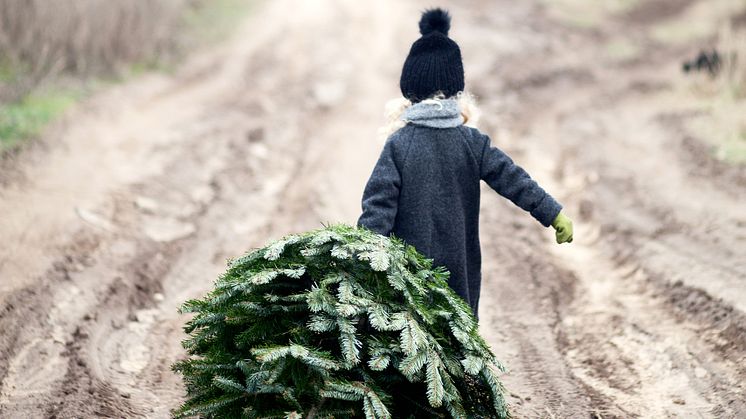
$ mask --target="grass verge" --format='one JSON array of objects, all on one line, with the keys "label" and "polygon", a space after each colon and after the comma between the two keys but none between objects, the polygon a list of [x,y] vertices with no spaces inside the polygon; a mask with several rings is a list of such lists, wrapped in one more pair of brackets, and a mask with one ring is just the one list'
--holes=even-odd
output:
[{"label": "grass verge", "polygon": [[641,0],[544,0],[551,16],[571,27],[582,28],[593,28],[603,24],[611,16],[619,15],[632,9],[638,5]]},{"label": "grass verge", "polygon": [[241,21],[257,4],[259,0],[210,0],[205,2],[201,5],[186,11],[183,18],[185,26],[191,37],[195,39],[197,43],[208,44],[220,41],[230,35],[236,28]]},{"label": "grass verge", "polygon": [[729,0],[710,0],[697,2],[688,7],[679,14],[673,18],[659,22],[650,28],[650,34],[653,39],[666,45],[684,45],[691,44],[717,34],[719,29],[725,26],[726,22],[732,17],[743,11],[744,2]]},{"label": "grass verge", "polygon": [[[695,75],[689,88],[695,93],[695,99],[706,112],[706,116],[688,121],[689,128],[699,137],[704,139],[712,148],[714,156],[718,159],[733,164],[742,165],[746,164],[746,92],[746,28],[726,23],[717,33],[716,48],[723,57],[718,74],[714,77],[703,75]],[[742,13],[746,9],[743,5],[741,9],[734,10]]]},{"label": "grass verge", "polygon": [[741,165],[746,164],[746,121],[743,116],[746,108],[746,98],[740,98],[729,95],[718,95],[699,99],[700,103],[707,113],[700,117],[688,121],[687,126],[698,138],[702,138],[710,147],[715,158],[731,164]]},{"label": "grass verge", "polygon": [[15,100],[8,102],[0,102],[0,155],[22,146],[26,141],[39,135],[48,124],[60,116],[70,107],[96,89],[96,86],[123,81],[154,71],[170,72],[183,58],[183,53],[218,42],[230,35],[249,11],[257,4],[259,0],[203,0],[185,8],[180,19],[179,32],[173,34],[174,42],[170,42],[176,50],[131,62],[123,68],[94,76],[64,73],[50,77],[41,85],[28,88],[34,81],[22,75],[29,73],[27,63],[19,62],[12,64],[0,55],[0,85],[17,86],[26,94]]},{"label": "grass verge", "polygon": [[19,145],[24,140],[38,135],[45,126],[60,115],[80,98],[82,94],[74,91],[56,90],[58,91],[38,92],[29,95],[15,103],[0,106],[0,154]]}]

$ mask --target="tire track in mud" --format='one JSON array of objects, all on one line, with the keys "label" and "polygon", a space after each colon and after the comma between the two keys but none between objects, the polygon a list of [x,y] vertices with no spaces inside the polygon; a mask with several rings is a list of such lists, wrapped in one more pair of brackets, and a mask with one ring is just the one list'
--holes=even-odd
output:
[{"label": "tire track in mud", "polygon": [[[564,352],[567,338],[561,323],[566,315],[565,308],[577,298],[578,281],[572,272],[555,265],[549,256],[541,253],[547,237],[534,225],[535,221],[509,207],[511,204],[500,201],[491,190],[485,188],[482,221],[483,253],[484,257],[482,300],[480,315],[480,329],[489,339],[494,351],[508,366],[509,372],[504,378],[510,391],[514,414],[518,417],[623,417],[630,414],[615,405],[614,401],[578,378],[567,363]],[[512,235],[504,236],[504,226],[510,226]]]},{"label": "tire track in mud", "polygon": [[[162,281],[191,239],[179,237],[155,240],[142,230],[148,224],[144,217],[153,216],[157,221],[190,225],[205,210],[190,199],[184,201],[161,195],[159,214],[142,214],[134,208],[133,195],[123,193],[116,199],[113,225],[128,234],[101,238],[106,245],[89,255],[96,262],[91,267],[67,276],[70,283],[59,289],[55,289],[46,300],[51,308],[46,315],[46,324],[33,332],[37,335],[58,334],[64,337],[63,349],[57,351],[58,359],[56,365],[63,371],[64,377],[50,376],[47,385],[40,388],[29,388],[32,383],[18,381],[19,377],[4,381],[5,389],[15,383],[16,390],[32,390],[29,399],[42,399],[37,414],[31,406],[9,404],[9,411],[46,417],[79,415],[94,416],[130,416],[137,412],[128,399],[131,395],[116,386],[118,375],[123,372],[139,372],[147,356],[145,347],[138,348],[144,353],[130,353],[130,361],[115,358],[128,350],[122,346],[138,344],[125,339],[120,346],[112,344],[102,360],[98,344],[103,339],[107,345],[127,328],[135,336],[139,324],[154,321],[153,312],[157,296],[162,294]],[[176,161],[168,170],[168,177],[147,180],[157,188],[146,187],[140,192],[163,192],[160,187],[172,192],[190,193],[189,186],[208,186],[217,175],[213,172],[207,172],[207,183],[200,182],[201,174],[183,163],[206,151],[204,144],[199,147],[200,136],[194,136],[183,152],[174,156]],[[33,371],[35,360],[46,358],[47,350],[32,340],[26,350],[30,356],[14,359]],[[175,208],[193,206],[175,221],[165,208],[171,205]],[[208,146],[214,153],[218,147],[213,144]],[[68,365],[59,365],[59,360],[66,360]],[[223,142],[223,153],[229,150]],[[246,156],[239,153],[234,156],[240,158]],[[18,317],[10,321],[22,322]]]},{"label": "tire track in mud", "polygon": [[[162,280],[183,252],[183,246],[194,245],[180,236],[191,236],[191,232],[179,232],[171,239],[154,240],[152,236],[173,235],[174,232],[136,232],[148,223],[144,215],[133,211],[134,196],[122,193],[114,223],[121,232],[132,232],[120,237],[106,237],[106,250],[92,254],[99,265],[80,274],[68,275],[69,257],[58,262],[66,279],[75,285],[48,283],[55,278],[47,273],[41,280],[43,287],[36,285],[18,293],[38,295],[35,301],[7,301],[25,307],[52,307],[60,301],[72,304],[70,295],[59,295],[73,286],[78,290],[89,287],[96,296],[82,301],[93,302],[74,313],[60,310],[56,313],[39,311],[47,320],[25,334],[29,337],[54,333],[54,321],[62,321],[68,329],[75,328],[58,346],[64,345],[64,349],[55,354],[49,353],[43,342],[32,339],[22,351],[32,356],[11,360],[33,371],[37,362],[48,354],[57,356],[64,377],[52,376],[48,386],[34,389],[32,383],[19,381],[27,377],[9,377],[3,373],[3,414],[29,416],[66,416],[83,414],[89,416],[130,416],[136,412],[143,414],[159,404],[157,400],[149,400],[150,406],[131,407],[130,392],[119,393],[111,384],[117,384],[117,360],[105,356],[116,357],[122,348],[115,345],[100,359],[101,354],[91,341],[118,339],[118,331],[142,322],[141,316],[154,322],[154,296],[161,295]],[[206,211],[206,204],[215,204],[217,179],[230,172],[233,189],[239,189],[235,182],[255,177],[251,166],[258,158],[247,159],[248,150],[258,149],[245,146],[245,134],[262,114],[256,115],[239,114],[230,119],[224,114],[207,115],[215,126],[214,132],[179,133],[191,139],[178,145],[179,154],[170,146],[160,151],[171,155],[173,162],[163,177],[157,177],[144,182],[140,192],[151,192],[161,201],[149,200],[166,209],[166,214],[153,214],[151,227],[160,224],[190,226]],[[124,372],[136,373],[144,368],[147,348],[140,346],[141,353],[132,355],[137,365]],[[3,316],[3,322],[21,326],[24,313],[7,310],[12,316]],[[14,348],[3,352],[3,359],[8,359],[21,345],[21,339],[15,339],[7,346]],[[175,353],[166,354],[166,364],[157,366],[157,374],[167,373]],[[186,284],[188,288],[205,289],[214,275],[209,275],[196,284]],[[174,190],[193,197],[184,202],[167,195]],[[259,214],[260,204],[251,208],[262,224],[269,214]],[[167,312],[175,311],[176,304],[159,308]],[[217,155],[223,159],[207,161],[201,157]],[[171,401],[159,415],[166,416],[169,408],[175,405]],[[169,340],[177,347],[180,339],[178,335]],[[125,337],[121,346],[136,344]],[[223,250],[227,255],[236,252],[236,248]],[[19,374],[27,375],[28,369],[17,369]],[[180,324],[171,323],[173,330],[180,330]],[[184,207],[196,207],[184,214]],[[150,386],[157,387],[157,382],[149,382]],[[156,341],[153,349],[163,344]],[[134,390],[131,382],[126,389]],[[252,182],[247,182],[243,187],[250,187]],[[251,227],[242,229],[249,234]],[[204,142],[204,138],[210,138],[211,143]],[[288,138],[277,135],[276,139]],[[244,215],[250,218],[249,210]]]},{"label": "tire track in mud", "polygon": [[[374,139],[376,125],[333,117],[349,110],[356,99],[344,90],[330,95],[324,90],[335,85],[307,86],[307,80],[325,80],[328,62],[345,58],[345,51],[336,44],[323,45],[335,35],[327,17],[318,13],[300,26],[275,26],[263,47],[251,52],[241,69],[233,69],[234,93],[244,88],[252,94],[210,97],[195,121],[174,128],[172,134],[179,141],[156,149],[168,162],[158,175],[117,191],[108,205],[114,209],[92,220],[109,220],[117,234],[92,233],[98,244],[84,253],[94,263],[68,275],[72,262],[64,258],[59,262],[70,284],[54,285],[47,274],[27,290],[47,290],[35,301],[53,308],[44,312],[45,321],[8,345],[3,357],[19,367],[3,376],[2,414],[41,417],[96,416],[166,416],[182,397],[182,385],[169,367],[183,352],[179,345],[184,318],[174,311],[181,302],[204,292],[224,266],[223,261],[267,240],[300,228],[321,226],[315,208],[322,204],[311,198],[319,189],[318,164],[329,164],[346,156],[312,144],[312,139],[320,139],[333,148],[339,134],[352,132],[352,127],[368,126]],[[38,359],[53,359],[62,375],[48,376],[43,386],[28,382],[21,370],[36,370]],[[332,73],[365,95],[384,101],[363,80],[352,78],[354,65]],[[51,334],[56,327],[63,340],[56,343],[56,352],[49,352],[35,337]],[[182,90],[174,88],[152,100],[157,107],[161,101],[184,100]],[[189,90],[204,90],[201,84],[217,84],[207,79],[189,77]],[[8,308],[7,324],[20,325],[22,312]],[[371,47],[356,54],[358,60],[389,51]],[[281,21],[282,4],[272,8],[270,21]],[[73,304],[78,297],[86,303],[70,311],[56,306]],[[304,37],[300,33],[328,31],[328,36]],[[357,196],[361,186],[339,191]],[[346,153],[350,145],[337,147]],[[288,70],[277,71],[283,64]]]},{"label": "tire track in mud", "polygon": [[[503,70],[504,84],[480,80],[477,87],[485,94],[500,90],[503,101],[490,104],[492,112],[503,112],[508,125],[501,143],[534,174],[539,169],[540,182],[559,196],[570,214],[578,214],[574,245],[559,248],[539,239],[527,240],[534,249],[546,248],[553,261],[538,263],[555,267],[520,296],[495,297],[500,304],[532,318],[522,307],[534,307],[548,294],[559,293],[554,321],[538,324],[555,332],[542,349],[546,359],[561,366],[540,371],[559,380],[569,393],[578,388],[589,388],[588,399],[574,394],[563,401],[546,390],[546,377],[534,375],[536,331],[526,332],[531,320],[515,323],[515,316],[505,316],[492,323],[497,330],[507,326],[511,338],[495,345],[511,353],[511,342],[527,341],[528,350],[520,344],[513,361],[514,372],[506,377],[507,385],[526,388],[514,409],[520,416],[586,417],[588,411],[607,417],[737,417],[746,411],[743,399],[743,312],[731,304],[744,301],[734,296],[728,301],[709,295],[728,295],[694,278],[708,279],[736,290],[743,289],[742,255],[732,251],[743,245],[743,236],[724,234],[738,225],[738,196],[743,196],[744,184],[732,181],[741,170],[722,167],[701,154],[684,153],[675,136],[686,138],[678,124],[671,124],[668,103],[656,103],[657,93],[671,91],[670,73],[659,70],[676,58],[676,52],[656,53],[651,63],[638,60],[615,72],[598,60],[597,45],[588,44],[585,37],[550,22],[533,23],[549,36],[573,45],[574,55],[550,43],[513,56]],[[708,216],[705,229],[697,224],[698,198],[724,210],[716,223]],[[525,280],[526,275],[513,277],[502,267],[496,270],[486,263],[485,279],[509,288],[508,281]],[[502,225],[516,221],[504,211],[501,217],[485,216]],[[517,255],[499,257],[496,263],[512,264]],[[718,182],[727,182],[730,196],[718,192]],[[669,172],[660,169],[660,160],[671,166]],[[529,58],[542,50],[541,62]],[[492,284],[488,288],[499,295],[502,289]],[[541,13],[523,20],[542,20]],[[498,211],[499,206],[484,210],[482,214]],[[488,225],[483,231],[501,232]],[[692,167],[717,168],[711,169],[691,171]],[[509,253],[498,249],[491,256]],[[540,319],[554,318],[542,313]]]}]

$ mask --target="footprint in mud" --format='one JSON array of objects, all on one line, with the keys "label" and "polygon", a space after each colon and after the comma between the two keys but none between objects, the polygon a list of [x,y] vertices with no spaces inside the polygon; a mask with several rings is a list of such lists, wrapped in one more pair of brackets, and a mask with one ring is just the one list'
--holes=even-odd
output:
[{"label": "footprint in mud", "polygon": [[150,360],[150,349],[145,343],[145,339],[148,335],[152,326],[155,322],[159,313],[158,309],[144,309],[137,312],[134,316],[135,320],[128,324],[126,332],[128,344],[120,347],[120,358],[119,363],[121,368],[126,372],[134,374],[140,373],[148,364]]}]

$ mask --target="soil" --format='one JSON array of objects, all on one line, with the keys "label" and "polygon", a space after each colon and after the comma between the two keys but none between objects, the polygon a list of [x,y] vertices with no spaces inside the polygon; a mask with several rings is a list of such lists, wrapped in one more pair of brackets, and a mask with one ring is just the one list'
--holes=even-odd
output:
[{"label": "soil", "polygon": [[[0,203],[0,417],[167,417],[183,396],[183,386],[169,365],[186,355],[180,345],[185,317],[176,312],[181,302],[207,292],[229,258],[278,237],[333,222],[356,222],[362,190],[383,143],[377,136],[383,103],[397,96],[400,66],[417,32],[416,20],[425,2],[293,2],[280,0],[263,3],[229,42],[196,54],[174,74],[152,74],[101,92],[49,129],[38,144],[3,163]],[[685,8],[662,7],[625,11],[590,29],[553,19],[548,3],[469,0],[446,2],[455,17],[451,34],[463,49],[468,87],[479,97],[483,113],[481,128],[562,203],[577,227],[573,244],[558,246],[549,230],[485,187],[482,207],[483,287],[480,311],[480,329],[510,371],[503,376],[514,415],[520,418],[745,417],[746,401],[746,169],[714,161],[700,141],[686,131],[684,121],[706,111],[682,100],[680,62],[699,47],[669,46],[649,39],[647,28],[685,13]],[[621,60],[608,52],[608,41],[627,35],[640,45],[635,56]]]}]

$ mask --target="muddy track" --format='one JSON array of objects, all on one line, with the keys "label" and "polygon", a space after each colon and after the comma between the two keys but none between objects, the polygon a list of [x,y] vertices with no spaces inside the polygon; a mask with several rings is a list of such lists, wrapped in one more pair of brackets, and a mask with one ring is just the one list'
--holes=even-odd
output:
[{"label": "muddy track", "polygon": [[[569,29],[545,21],[535,23],[551,38],[563,38],[574,44],[574,55],[547,45],[542,62],[519,61],[522,71],[504,71],[504,86],[484,86],[484,90],[502,90],[502,97],[515,98],[507,108],[495,107],[494,112],[509,108],[508,118],[517,122],[515,150],[534,172],[545,170],[550,190],[564,190],[562,200],[572,213],[579,214],[578,237],[582,238],[571,247],[550,249],[556,259],[554,271],[542,267],[547,261],[532,264],[546,271],[542,283],[525,291],[538,294],[532,301],[547,301],[555,315],[543,315],[553,329],[559,367],[548,371],[542,362],[540,370],[561,377],[563,385],[575,381],[590,389],[591,405],[576,396],[563,403],[552,402],[522,403],[528,416],[557,415],[561,417],[579,417],[583,410],[603,416],[684,417],[739,417],[746,409],[742,395],[744,390],[743,309],[744,260],[742,218],[738,200],[744,197],[743,169],[695,170],[691,168],[722,167],[704,153],[687,153],[687,138],[670,109],[655,102],[664,98],[671,79],[676,79],[676,68],[663,72],[648,63],[631,63],[618,70],[599,59],[601,51]],[[500,299],[503,306],[526,307],[525,297]],[[655,61],[676,60],[676,50],[663,54],[657,49]],[[535,377],[517,370],[517,381],[534,382]],[[507,316],[494,324],[511,323],[514,316]],[[645,82],[657,89],[633,89]],[[502,271],[493,277],[506,279],[513,276]],[[508,347],[521,338],[506,338]],[[530,245],[545,248],[538,239]],[[519,260],[515,255],[500,261]],[[724,183],[728,193],[723,192],[719,184]],[[546,154],[559,157],[548,161]],[[696,223],[706,218],[706,226]]]},{"label": "muddy track", "polygon": [[[228,259],[272,238],[334,222],[355,222],[362,188],[382,144],[376,135],[382,103],[398,94],[396,83],[401,61],[416,34],[415,15],[425,5],[386,1],[374,5],[331,0],[313,4],[266,1],[231,42],[197,55],[173,76],[155,75],[101,93],[52,130],[42,149],[21,156],[0,189],[0,235],[10,238],[0,254],[0,417],[166,417],[184,396],[180,382],[169,366],[184,355],[180,345],[185,318],[175,311],[181,302],[206,292]],[[676,15],[676,7],[632,10],[594,29],[572,28],[551,17],[545,3],[467,1],[450,4],[456,18],[452,33],[464,52],[468,86],[480,97],[484,114],[481,128],[562,202],[578,226],[572,246],[554,246],[550,231],[485,188],[482,209],[483,281],[480,318],[482,332],[510,370],[504,377],[516,417],[741,417],[746,411],[746,324],[744,170],[713,161],[680,122],[694,112],[676,101],[672,85],[677,79],[680,48],[666,48],[637,34],[647,51],[621,64],[604,59],[603,44],[630,25],[640,30]]]}]

